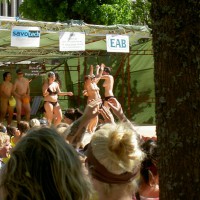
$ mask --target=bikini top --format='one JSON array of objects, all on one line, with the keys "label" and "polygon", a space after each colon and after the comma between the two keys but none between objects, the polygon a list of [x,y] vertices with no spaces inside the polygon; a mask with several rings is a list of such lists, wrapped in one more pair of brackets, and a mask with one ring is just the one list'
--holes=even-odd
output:
[{"label": "bikini top", "polygon": [[140,195],[140,200],[159,200],[159,197],[153,197],[155,198],[151,197],[144,197]]},{"label": "bikini top", "polygon": [[56,92],[51,91],[50,87],[49,89],[48,87],[47,92],[49,92],[49,95],[55,95],[59,92],[55,91]]}]

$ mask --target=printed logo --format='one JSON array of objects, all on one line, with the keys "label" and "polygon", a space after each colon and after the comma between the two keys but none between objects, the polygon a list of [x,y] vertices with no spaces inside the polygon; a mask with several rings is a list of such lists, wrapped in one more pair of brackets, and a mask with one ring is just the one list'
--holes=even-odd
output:
[{"label": "printed logo", "polygon": [[12,36],[15,37],[21,37],[32,38],[36,38],[40,37],[40,31],[36,30],[20,30],[14,29],[12,33]]}]

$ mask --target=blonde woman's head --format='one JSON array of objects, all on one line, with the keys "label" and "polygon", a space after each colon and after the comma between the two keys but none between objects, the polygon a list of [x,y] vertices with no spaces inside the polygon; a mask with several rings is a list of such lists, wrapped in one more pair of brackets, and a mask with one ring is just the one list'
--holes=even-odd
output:
[{"label": "blonde woman's head", "polygon": [[[138,135],[126,124],[106,124],[101,127],[98,131],[96,131],[92,138],[90,145],[88,149],[88,167],[92,177],[96,180],[100,181],[104,186],[104,192],[108,194],[111,190],[111,185],[119,186],[122,185],[127,186],[127,190],[135,191],[137,188],[136,182],[138,181],[140,169],[140,166],[144,156],[139,146]],[[105,170],[107,172],[104,174]]]},{"label": "blonde woman's head", "polygon": [[143,160],[143,154],[139,146],[138,141],[137,134],[125,124],[105,124],[95,133],[92,139],[91,143],[93,151],[93,153],[97,160],[108,169],[108,171],[112,172],[115,174],[120,174],[126,172],[131,172],[140,165],[142,160]]}]

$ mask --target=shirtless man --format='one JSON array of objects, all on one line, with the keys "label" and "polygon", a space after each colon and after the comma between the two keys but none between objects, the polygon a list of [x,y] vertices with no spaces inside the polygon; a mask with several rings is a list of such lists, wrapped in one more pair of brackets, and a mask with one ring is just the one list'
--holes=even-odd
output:
[{"label": "shirtless man", "polygon": [[11,125],[15,105],[13,105],[9,104],[9,100],[11,100],[11,98],[15,98],[12,96],[13,84],[11,82],[11,73],[9,72],[5,72],[3,75],[3,83],[1,84],[0,91],[1,99],[0,112],[1,110],[0,117],[0,124],[4,119],[5,117],[7,112],[8,112],[8,116],[7,125]]},{"label": "shirtless man", "polygon": [[103,73],[101,77],[101,79],[104,79],[103,87],[105,88],[104,97],[105,95],[104,100],[104,106],[108,107],[109,108],[107,101],[111,98],[115,98],[113,92],[114,79],[112,75],[111,74],[111,68],[106,66],[104,66]]},{"label": "shirtless man", "polygon": [[[73,93],[71,92],[61,92],[59,85],[55,80],[56,80],[55,73],[51,71],[51,72],[48,73],[48,80],[44,82],[42,90],[43,91],[44,101],[44,108],[46,113],[46,117],[49,125],[51,125],[54,118],[54,126],[56,126],[61,123],[62,117],[62,111],[60,106],[58,102],[58,96],[73,96]],[[55,115],[55,119],[54,117]]]},{"label": "shirtless man", "polygon": [[16,103],[17,117],[17,122],[18,124],[21,120],[21,116],[22,108],[24,109],[25,113],[26,121],[29,121],[30,119],[30,110],[31,112],[30,103],[30,93],[29,80],[22,75],[24,75],[21,69],[17,69],[16,71],[17,75],[17,79],[15,81],[13,89],[13,93],[16,99]]}]

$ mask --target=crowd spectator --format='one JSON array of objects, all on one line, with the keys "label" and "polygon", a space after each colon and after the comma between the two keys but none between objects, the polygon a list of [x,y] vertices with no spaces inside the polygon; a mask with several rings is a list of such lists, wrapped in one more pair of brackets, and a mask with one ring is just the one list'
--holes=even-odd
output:
[{"label": "crowd spectator", "polygon": [[42,127],[44,128],[33,129],[28,132],[28,134],[19,141],[11,153],[11,156],[9,160],[5,165],[0,176],[0,200],[20,200],[24,199],[47,200],[89,200],[92,191],[90,183],[84,174],[81,163],[75,150],[68,144],[65,141],[54,129]]},{"label": "crowd spectator", "polygon": [[146,140],[142,145],[142,149],[146,155],[142,163],[140,171],[141,175],[141,179],[140,183],[138,200],[159,200],[159,177],[157,168],[158,160],[157,142],[155,140],[149,139],[150,140]]},{"label": "crowd spectator", "polygon": [[132,200],[134,194],[137,190],[137,183],[139,176],[141,163],[143,159],[143,152],[141,151],[137,138],[138,140],[137,134],[125,124],[105,124],[94,134],[89,145],[86,153],[87,157],[86,162],[93,185],[98,195],[98,200]]}]

